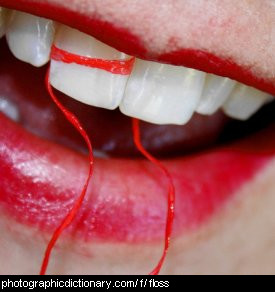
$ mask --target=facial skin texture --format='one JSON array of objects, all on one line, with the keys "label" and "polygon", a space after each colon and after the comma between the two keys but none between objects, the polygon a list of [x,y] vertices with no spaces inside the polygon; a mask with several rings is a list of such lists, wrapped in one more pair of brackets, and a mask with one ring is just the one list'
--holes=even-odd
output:
[{"label": "facial skin texture", "polygon": [[[210,0],[187,1],[173,0],[162,1],[152,0],[135,1],[121,0],[90,1],[87,10],[86,1],[74,0],[71,5],[77,9],[82,8],[85,13],[96,13],[103,19],[107,19],[129,28],[141,37],[146,45],[155,53],[166,52],[171,44],[174,48],[189,47],[207,50],[221,56],[231,57],[252,68],[258,75],[275,80],[275,57],[274,53],[275,43],[275,1],[261,0]],[[275,274],[275,215],[274,211],[275,201],[275,159],[251,181],[246,184],[236,195],[234,201],[232,201],[209,221],[197,230],[173,239],[171,248],[162,273],[167,274]],[[138,274],[149,273],[159,259],[163,242],[158,245],[132,245],[92,242],[86,243],[73,240],[61,239],[52,257],[48,273],[53,274]],[[0,274],[38,274],[42,256],[50,234],[41,234],[34,229],[23,226],[1,214],[0,230],[5,236],[0,236],[0,261],[6,265],[0,265]],[[168,23],[166,32],[163,28],[162,22]],[[171,35],[175,38],[171,43]],[[54,2],[65,2],[59,0]]]}]

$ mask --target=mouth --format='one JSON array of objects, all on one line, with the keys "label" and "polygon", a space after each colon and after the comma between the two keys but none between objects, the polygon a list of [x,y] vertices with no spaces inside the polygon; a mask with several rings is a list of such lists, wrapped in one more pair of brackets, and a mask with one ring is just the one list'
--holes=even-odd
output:
[{"label": "mouth", "polygon": [[[141,128],[145,147],[159,158],[172,175],[176,190],[175,220],[173,228],[173,237],[180,236],[186,232],[198,228],[215,213],[221,211],[239,189],[256,176],[274,157],[273,123],[271,108],[273,107],[274,83],[270,78],[256,77],[257,71],[199,50],[178,49],[166,53],[150,51],[140,39],[124,29],[102,21],[96,17],[89,19],[77,11],[70,10],[56,1],[41,2],[33,1],[0,1],[1,6],[17,9],[48,18],[43,18],[17,11],[3,11],[2,26],[6,39],[2,38],[0,45],[0,85],[1,129],[0,134],[1,188],[0,203],[4,214],[15,219],[21,223],[46,233],[53,233],[73,205],[85,180],[88,166],[85,147],[82,141],[51,102],[44,85],[45,65],[50,62],[50,81],[62,103],[77,115],[94,142],[96,156],[94,175],[85,200],[75,219],[65,232],[67,236],[84,241],[125,242],[131,244],[161,242],[165,231],[167,207],[167,187],[160,171],[139,157],[131,138],[130,116],[142,120]],[[67,52],[72,55],[127,64],[133,57],[137,57],[130,71],[124,74],[111,72],[108,68],[94,68],[63,61],[52,48]],[[230,118],[242,120],[238,123]],[[39,26],[40,36],[36,31]],[[70,27],[79,28],[81,32]]]}]

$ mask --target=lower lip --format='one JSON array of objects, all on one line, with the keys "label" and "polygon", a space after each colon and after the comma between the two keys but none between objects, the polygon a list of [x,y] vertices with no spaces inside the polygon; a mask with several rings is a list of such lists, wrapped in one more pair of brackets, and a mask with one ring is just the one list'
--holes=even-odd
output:
[{"label": "lower lip", "polygon": [[[74,202],[80,191],[87,174],[88,164],[86,157],[53,143],[41,139],[27,132],[19,125],[0,115],[1,130],[0,135],[0,173],[1,177],[0,184],[1,189],[0,202],[6,215],[11,216],[20,222],[30,226],[39,227],[42,231],[51,232],[58,226]],[[85,201],[75,220],[67,230],[67,234],[76,235],[85,240],[92,240],[96,239],[129,242],[149,242],[162,239],[164,235],[167,205],[167,186],[165,180],[160,180],[162,173],[148,162],[141,160],[111,159],[95,159],[95,172]],[[269,133],[270,129],[259,133],[236,143],[191,156],[170,160],[164,162],[172,174],[176,188],[175,221],[173,232],[176,236],[186,231],[198,227],[223,206],[246,182],[250,180],[274,157],[275,141]]]}]

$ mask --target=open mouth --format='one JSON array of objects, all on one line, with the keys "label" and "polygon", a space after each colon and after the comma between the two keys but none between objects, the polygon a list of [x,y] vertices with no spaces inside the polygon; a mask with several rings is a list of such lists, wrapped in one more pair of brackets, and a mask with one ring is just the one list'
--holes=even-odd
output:
[{"label": "open mouth", "polygon": [[[151,243],[162,241],[165,233],[167,206],[167,183],[161,172],[140,156],[132,140],[130,116],[141,120],[142,141],[145,148],[159,158],[172,175],[176,191],[175,218],[173,229],[173,238],[197,228],[223,207],[236,192],[274,157],[274,142],[270,134],[274,130],[272,115],[274,87],[271,81],[256,77],[255,73],[228,62],[200,67],[180,56],[178,51],[155,56],[129,43],[130,50],[118,51],[89,35],[54,21],[18,11],[0,9],[0,33],[2,37],[0,45],[0,76],[1,140],[0,155],[1,189],[0,200],[3,213],[32,228],[37,228],[46,233],[52,233],[71,209],[84,183],[88,167],[85,144],[51,101],[44,84],[47,67],[43,66],[50,63],[50,83],[55,89],[55,93],[65,106],[76,114],[92,140],[95,151],[94,174],[85,199],[76,217],[64,233],[77,240],[106,242]],[[0,0],[0,5],[36,13],[40,7],[48,17],[69,24],[59,13],[57,8],[50,17],[46,4],[36,5],[30,1],[18,1],[17,5]],[[64,52],[83,59],[108,61],[100,65],[85,66],[80,62],[64,60]],[[196,52],[191,59],[197,64],[205,64]],[[118,39],[107,42],[118,48]],[[204,54],[204,58],[214,60],[210,55]],[[109,60],[114,62],[114,66],[107,66]],[[99,37],[99,28],[94,35]],[[25,2],[30,2],[31,6],[27,7]],[[191,68],[177,65],[190,65]]]}]

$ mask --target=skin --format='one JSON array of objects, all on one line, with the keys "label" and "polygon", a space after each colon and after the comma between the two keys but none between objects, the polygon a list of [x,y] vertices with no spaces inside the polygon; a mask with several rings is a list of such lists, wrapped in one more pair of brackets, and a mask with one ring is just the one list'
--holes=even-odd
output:
[{"label": "skin", "polygon": [[[275,14],[275,2],[266,0],[237,1],[215,0],[188,1],[170,0],[155,13],[159,0],[139,1],[140,7],[148,5],[151,11],[136,8],[137,1],[115,0],[99,1],[90,1],[90,10],[86,14],[95,11],[103,18],[110,19],[118,23],[123,21],[124,25],[141,36],[152,51],[160,53],[166,50],[168,41],[171,35],[177,35],[176,45],[206,49],[220,55],[231,56],[250,67],[261,77],[274,79],[275,61],[274,49],[275,45],[274,24]],[[274,211],[275,199],[275,158],[251,181],[246,183],[230,202],[206,223],[198,229],[173,239],[167,260],[162,272],[164,274],[273,274],[275,270],[275,215]],[[61,239],[53,255],[48,272],[49,274],[145,274],[151,271],[159,258],[163,242],[149,245],[131,245],[95,242],[77,242],[73,239]],[[37,230],[21,225],[2,215],[0,222],[1,233],[6,235],[0,237],[0,261],[6,264],[0,266],[0,274],[36,274],[39,270],[44,250],[50,234],[37,234]],[[166,32],[159,25],[164,13],[167,20],[181,11],[177,23],[170,22]],[[127,23],[122,14],[132,12],[132,21]],[[81,1],[72,1],[76,6],[81,4]],[[146,13],[145,21],[140,21]],[[160,34],[155,33],[160,29]]]}]

